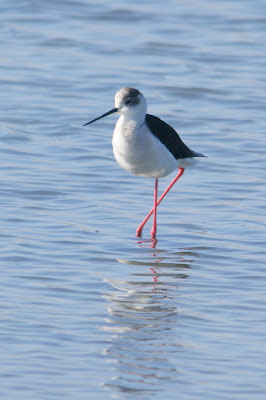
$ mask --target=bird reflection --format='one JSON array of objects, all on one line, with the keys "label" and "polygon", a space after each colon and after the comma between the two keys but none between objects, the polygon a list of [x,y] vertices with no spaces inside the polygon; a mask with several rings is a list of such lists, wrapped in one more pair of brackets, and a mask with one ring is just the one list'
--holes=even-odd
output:
[{"label": "bird reflection", "polygon": [[106,280],[112,287],[109,293],[104,296],[109,303],[108,310],[109,316],[106,323],[102,329],[110,334],[108,340],[110,344],[104,351],[108,362],[114,364],[114,376],[111,381],[105,383],[105,387],[116,394],[121,393],[121,398],[144,399],[162,390],[162,382],[167,385],[172,384],[180,378],[175,361],[182,350],[182,345],[178,339],[178,333],[179,315],[177,298],[180,296],[177,290],[183,279],[187,279],[191,261],[195,255],[185,256],[180,252],[171,255],[158,249],[157,253],[149,254],[149,259],[144,261],[118,260],[119,263],[132,265],[132,272],[128,277],[127,281]]},{"label": "bird reflection", "polygon": [[158,242],[158,241],[155,237],[155,239],[142,240],[138,240],[137,243],[140,247],[146,247],[147,245],[147,244],[152,248],[156,248],[156,246]]}]

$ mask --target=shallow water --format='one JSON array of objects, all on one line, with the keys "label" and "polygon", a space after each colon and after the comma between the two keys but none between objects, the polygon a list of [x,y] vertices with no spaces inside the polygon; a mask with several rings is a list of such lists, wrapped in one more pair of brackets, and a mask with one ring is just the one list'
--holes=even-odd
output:
[{"label": "shallow water", "polygon": [[[165,3],[102,1],[92,4],[87,1],[0,1],[1,25],[1,189],[0,201],[1,211],[1,319],[0,396],[5,400],[30,399],[166,399],[266,399],[265,328],[265,130],[266,6],[264,1],[169,1]],[[112,108],[114,93],[123,86],[137,87],[148,98],[149,112],[161,117],[177,129],[183,140],[194,150],[208,155],[194,169],[188,170],[159,207],[157,246],[153,248],[149,238],[150,224],[145,228],[142,239],[135,238],[135,229],[152,205],[153,180],[131,176],[119,168],[112,155],[111,137],[116,117],[111,116],[83,129],[82,124]],[[160,180],[159,189],[163,189],[174,176]]]}]

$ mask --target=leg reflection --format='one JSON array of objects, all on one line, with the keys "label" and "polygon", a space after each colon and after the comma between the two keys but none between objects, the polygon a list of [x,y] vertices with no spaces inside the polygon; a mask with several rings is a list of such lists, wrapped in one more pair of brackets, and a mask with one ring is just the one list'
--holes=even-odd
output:
[{"label": "leg reflection", "polygon": [[111,286],[110,291],[104,296],[108,303],[108,309],[109,317],[102,329],[109,333],[108,339],[109,345],[105,350],[108,363],[114,363],[114,378],[104,385],[116,394],[123,392],[129,398],[142,400],[157,393],[162,390],[162,383],[166,390],[168,384],[176,384],[179,378],[177,364],[174,360],[178,360],[178,354],[183,351],[182,346],[178,339],[179,316],[178,305],[176,301],[178,288],[182,284],[182,280],[188,278],[189,264],[180,253],[170,254],[159,250],[155,253],[148,253],[148,260],[140,261],[119,260],[120,263],[129,264],[133,267],[127,280],[107,281]]}]

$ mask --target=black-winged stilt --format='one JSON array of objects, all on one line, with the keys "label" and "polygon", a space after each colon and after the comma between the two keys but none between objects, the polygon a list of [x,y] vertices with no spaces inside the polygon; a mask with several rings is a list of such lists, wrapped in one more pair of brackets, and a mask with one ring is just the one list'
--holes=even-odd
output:
[{"label": "black-winged stilt", "polygon": [[[114,130],[112,143],[114,155],[119,165],[124,169],[132,174],[155,179],[154,198],[154,204],[152,209],[137,229],[136,234],[140,238],[144,225],[153,213],[153,225],[151,231],[152,240],[156,238],[156,225],[157,207],[168,192],[184,172],[185,168],[196,163],[193,157],[205,157],[201,154],[190,150],[183,142],[175,130],[170,126],[159,118],[147,113],[147,104],[145,98],[137,89],[126,87],[115,93],[115,108],[85,124],[84,126],[92,123],[113,113],[118,113],[120,117],[117,122]],[[177,168],[179,169],[177,175],[166,189],[157,201],[158,183],[158,179],[171,173]]]}]

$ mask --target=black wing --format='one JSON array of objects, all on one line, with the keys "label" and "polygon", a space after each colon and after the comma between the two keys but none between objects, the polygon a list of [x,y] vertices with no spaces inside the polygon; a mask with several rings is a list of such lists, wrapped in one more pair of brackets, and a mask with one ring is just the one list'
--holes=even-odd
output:
[{"label": "black wing", "polygon": [[173,155],[177,159],[181,159],[195,157],[205,157],[201,154],[191,150],[184,144],[176,131],[169,125],[157,117],[146,113],[146,117],[145,121],[148,127],[151,131],[167,148]]}]

